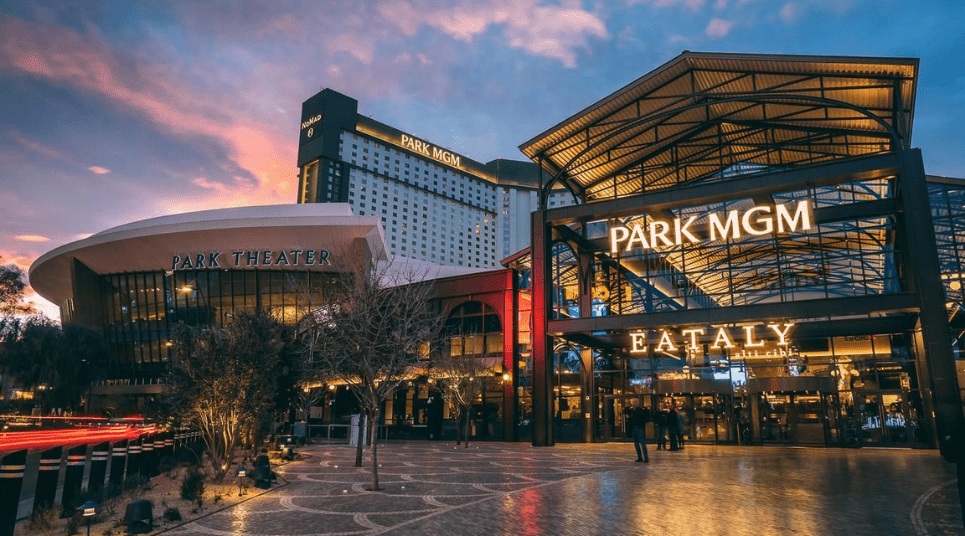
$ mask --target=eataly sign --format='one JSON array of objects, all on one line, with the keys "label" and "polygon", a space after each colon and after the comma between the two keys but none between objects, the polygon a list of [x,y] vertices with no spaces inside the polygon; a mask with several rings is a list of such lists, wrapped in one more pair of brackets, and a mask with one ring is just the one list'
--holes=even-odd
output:
[{"label": "eataly sign", "polygon": [[[721,327],[716,330],[713,342],[709,344],[709,348],[735,348],[739,342],[743,349],[763,348],[767,341],[758,335],[758,329],[762,326],[743,326],[739,329],[744,333],[735,336],[728,328]],[[676,351],[680,345],[689,350],[695,351],[702,348],[698,343],[698,338],[708,334],[708,330],[704,328],[685,328],[680,331],[679,339],[675,341],[670,331],[666,330],[659,330],[654,351]],[[791,323],[784,324],[765,324],[764,329],[769,331],[764,334],[769,335],[772,331],[777,337],[776,346],[785,347],[789,345],[788,334],[795,324]],[[631,343],[629,351],[632,354],[645,353],[648,349],[648,343],[647,334],[643,332],[630,333]]]}]

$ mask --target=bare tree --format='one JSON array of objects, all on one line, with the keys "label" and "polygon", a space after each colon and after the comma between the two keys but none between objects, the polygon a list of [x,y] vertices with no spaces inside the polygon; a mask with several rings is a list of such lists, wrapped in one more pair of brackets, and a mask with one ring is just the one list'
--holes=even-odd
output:
[{"label": "bare tree", "polygon": [[222,328],[193,328],[180,324],[173,331],[174,352],[171,359],[164,404],[170,418],[198,428],[205,443],[213,476],[217,480],[223,479],[241,442],[248,438],[253,441],[260,423],[280,404],[287,410],[292,385],[297,382],[299,358],[290,327],[283,324],[265,310],[237,312],[233,323]]},{"label": "bare tree", "polygon": [[458,415],[460,425],[457,434],[457,446],[463,439],[468,449],[471,423],[472,405],[485,389],[487,379],[491,379],[499,369],[500,357],[484,357],[480,355],[463,355],[446,348],[432,356],[432,377],[441,389],[443,398]]},{"label": "bare tree", "polygon": [[[435,340],[441,331],[443,318],[431,303],[433,289],[430,283],[419,280],[412,274],[403,275],[405,281],[399,284],[398,273],[394,271],[395,279],[390,278],[390,267],[374,268],[360,264],[338,278],[340,292],[311,316],[310,344],[313,354],[311,360],[318,375],[328,376],[348,386],[358,400],[363,418],[359,428],[368,434],[371,447],[372,471],[371,490],[379,490],[377,425],[382,404],[402,382],[412,378],[425,367],[430,341]],[[359,437],[355,466],[362,466],[363,438]]]}]

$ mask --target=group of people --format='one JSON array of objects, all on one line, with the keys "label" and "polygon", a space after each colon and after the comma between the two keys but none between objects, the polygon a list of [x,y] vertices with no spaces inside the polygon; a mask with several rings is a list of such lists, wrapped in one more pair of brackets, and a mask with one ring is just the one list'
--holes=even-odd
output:
[{"label": "group of people", "polygon": [[[673,451],[684,449],[684,435],[686,424],[683,414],[674,407],[667,407],[661,404],[659,409],[654,417],[654,422],[656,430],[656,438],[657,450],[661,450],[665,449]],[[669,436],[669,449],[667,446],[667,440]]]},{"label": "group of people", "polygon": [[[655,425],[657,450],[669,450],[676,451],[684,448],[684,433],[686,424],[683,415],[673,406],[668,407],[662,404],[656,413],[652,414],[649,409],[643,406],[640,399],[633,399],[633,406],[628,415],[628,427],[631,432],[637,456],[636,462],[649,463],[649,458],[646,445],[646,424],[652,420]],[[669,436],[669,449],[666,445]]]}]

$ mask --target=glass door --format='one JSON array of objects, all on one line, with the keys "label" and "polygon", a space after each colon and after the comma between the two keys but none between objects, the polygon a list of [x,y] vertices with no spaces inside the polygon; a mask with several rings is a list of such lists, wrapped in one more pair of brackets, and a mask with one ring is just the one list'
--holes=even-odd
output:
[{"label": "glass door", "polygon": [[865,446],[872,445],[886,444],[888,435],[885,431],[885,425],[883,417],[881,395],[877,393],[855,393],[855,404],[860,443]]},{"label": "glass door", "polygon": [[627,427],[627,416],[632,408],[632,399],[641,397],[638,395],[604,395],[599,397],[599,400],[602,417],[602,424],[599,436],[599,439],[605,442],[610,441],[620,441],[627,440],[630,436],[630,431]]}]

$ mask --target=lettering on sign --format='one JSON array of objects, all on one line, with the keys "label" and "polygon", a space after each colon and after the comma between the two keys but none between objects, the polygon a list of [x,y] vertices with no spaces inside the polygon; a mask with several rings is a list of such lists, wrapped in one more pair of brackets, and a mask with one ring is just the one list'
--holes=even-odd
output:
[{"label": "lettering on sign", "polygon": [[454,167],[460,167],[461,163],[461,156],[446,150],[439,148],[424,141],[415,138],[406,134],[401,135],[400,145],[406,148],[424,155],[427,157],[443,162]]},{"label": "lettering on sign", "polygon": [[783,348],[789,345],[788,335],[795,324],[788,323],[784,324],[767,324],[763,326],[745,326],[738,328],[687,328],[675,333],[665,329],[657,330],[655,337],[648,337],[647,332],[638,332],[630,333],[630,344],[629,353],[634,354],[646,353],[652,344],[654,351],[674,352],[681,348],[690,351],[697,351],[703,348],[702,344],[698,344],[698,340],[706,340],[707,335],[712,337],[712,342],[707,345],[711,348],[741,348],[745,350],[765,347],[765,337],[777,337],[776,345]]},{"label": "lettering on sign", "polygon": [[309,127],[322,120],[323,116],[322,114],[318,114],[306,120],[301,123],[301,130],[304,130]]},{"label": "lettering on sign", "polygon": [[809,230],[813,227],[808,201],[800,201],[793,210],[780,203],[773,206],[756,206],[741,213],[737,210],[709,214],[705,227],[707,238],[702,238],[694,234],[694,224],[698,218],[692,216],[684,220],[676,217],[672,222],[650,219],[646,225],[634,224],[630,226],[611,226],[610,231],[611,253],[628,252],[635,249],[651,249],[659,247],[679,246],[688,243],[699,243],[705,241],[715,241],[722,238],[740,239],[743,234],[757,236],[775,233],[789,233]]},{"label": "lettering on sign", "polygon": [[236,250],[226,255],[219,251],[213,251],[209,253],[183,254],[172,255],[171,270],[185,270],[256,267],[311,266],[331,266],[331,255],[327,249],[286,249],[280,250],[263,249],[259,250]]}]

